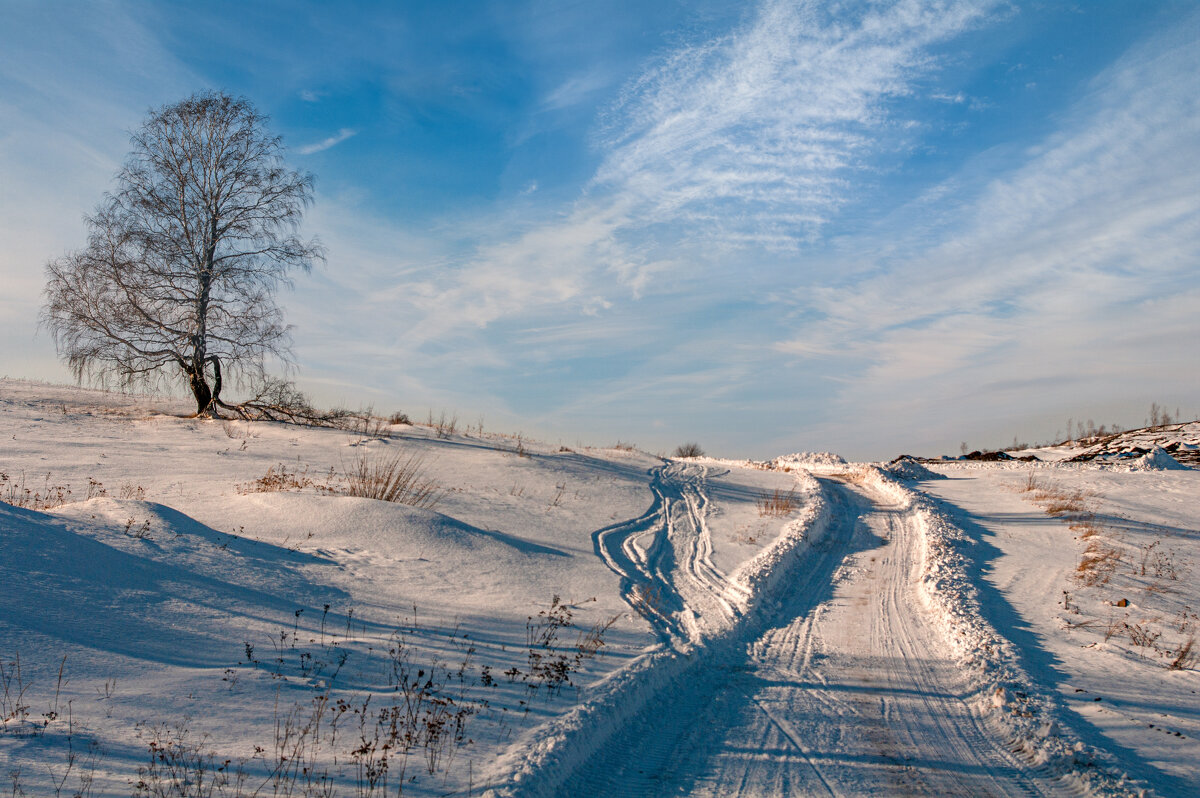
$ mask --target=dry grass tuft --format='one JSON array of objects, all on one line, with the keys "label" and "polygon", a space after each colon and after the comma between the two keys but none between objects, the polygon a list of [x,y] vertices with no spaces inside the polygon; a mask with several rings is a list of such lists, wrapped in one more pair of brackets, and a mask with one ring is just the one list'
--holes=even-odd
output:
[{"label": "dry grass tuft", "polygon": [[1081,520],[1074,523],[1070,524],[1069,529],[1078,533],[1080,538],[1085,540],[1093,537],[1097,535],[1101,532],[1100,526],[1093,521],[1095,520]]},{"label": "dry grass tuft", "polygon": [[[28,488],[25,484],[25,475],[22,471],[18,481],[11,479],[8,474],[0,472],[0,501],[14,506],[37,511],[42,511],[54,508],[70,502],[72,493],[69,485],[50,485],[50,473],[46,474],[43,486],[39,488]],[[88,499],[93,495],[90,488]]]},{"label": "dry grass tuft", "polygon": [[760,517],[783,517],[789,515],[797,508],[798,503],[793,489],[785,493],[778,489],[771,493],[760,493],[756,501]]},{"label": "dry grass tuft", "polygon": [[371,458],[365,454],[361,454],[345,469],[346,491],[347,495],[393,502],[426,509],[431,509],[439,503],[445,492],[433,479],[426,476],[424,458],[419,454],[405,454],[400,452],[390,457]]}]

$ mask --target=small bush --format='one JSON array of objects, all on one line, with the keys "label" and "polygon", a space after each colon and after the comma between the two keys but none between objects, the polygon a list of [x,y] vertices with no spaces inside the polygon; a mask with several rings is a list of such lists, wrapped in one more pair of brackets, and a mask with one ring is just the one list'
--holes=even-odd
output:
[{"label": "small bush", "polygon": [[677,458],[691,458],[704,456],[704,452],[698,443],[692,442],[688,442],[677,447],[672,455]]},{"label": "small bush", "polygon": [[425,476],[424,458],[418,454],[405,455],[401,452],[390,457],[373,459],[362,453],[345,471],[347,495],[388,501],[426,509],[431,509],[439,503],[445,492],[433,480]]},{"label": "small bush", "polygon": [[411,425],[412,423],[409,416],[405,413],[399,411],[392,414],[388,419],[388,423],[391,425]]}]

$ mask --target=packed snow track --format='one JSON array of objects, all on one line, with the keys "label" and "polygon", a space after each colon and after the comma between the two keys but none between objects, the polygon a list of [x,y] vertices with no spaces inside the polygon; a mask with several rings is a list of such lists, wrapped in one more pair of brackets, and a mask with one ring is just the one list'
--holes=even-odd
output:
[{"label": "packed snow track", "polygon": [[[1009,796],[1072,792],[1011,753],[966,700],[972,691],[947,651],[942,632],[928,617],[917,589],[922,557],[920,532],[910,514],[863,487],[835,479],[820,480],[831,511],[829,533],[810,550],[780,604],[761,608],[685,655],[695,660],[682,679],[650,700],[629,723],[565,781],[562,795],[854,795],[869,794]],[[705,551],[701,474],[676,471],[655,477],[656,504],[647,515],[627,525],[601,531],[596,545],[626,577],[627,590],[647,582],[671,601],[658,603],[657,628],[664,636],[682,631],[663,608],[677,609],[676,617],[692,615],[687,601],[700,590],[674,588],[672,579],[681,573],[699,580],[703,567],[671,567],[689,551]],[[680,501],[692,509],[685,523],[670,523],[670,507]],[[708,602],[729,594],[712,578]],[[685,532],[697,538],[692,545],[682,539]]]},{"label": "packed snow track", "polygon": [[650,487],[654,497],[651,507],[640,517],[601,529],[593,535],[595,551],[621,578],[621,592],[626,601],[649,622],[665,645],[697,642],[742,613],[747,595],[745,588],[722,573],[711,561],[712,543],[706,520],[708,502],[705,486],[710,471],[704,465],[673,463],[652,470]]}]

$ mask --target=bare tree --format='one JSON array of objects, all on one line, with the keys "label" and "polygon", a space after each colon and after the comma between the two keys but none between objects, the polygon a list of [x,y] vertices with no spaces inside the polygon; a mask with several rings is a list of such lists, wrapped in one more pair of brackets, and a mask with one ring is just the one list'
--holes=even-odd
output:
[{"label": "bare tree", "polygon": [[312,197],[313,176],[286,168],[281,139],[266,132],[266,119],[246,100],[218,92],[203,92],[153,111],[131,138],[133,148],[117,177],[117,187],[86,220],[90,235],[84,249],[48,263],[42,320],[77,379],[108,383],[114,378],[126,386],[163,379],[183,379],[195,397],[198,415],[217,415],[223,382],[231,376],[260,384],[266,382],[265,362],[272,358],[288,362],[291,338],[275,299],[276,287],[295,269],[307,270],[324,255],[317,241],[303,242],[297,235],[298,224]]}]

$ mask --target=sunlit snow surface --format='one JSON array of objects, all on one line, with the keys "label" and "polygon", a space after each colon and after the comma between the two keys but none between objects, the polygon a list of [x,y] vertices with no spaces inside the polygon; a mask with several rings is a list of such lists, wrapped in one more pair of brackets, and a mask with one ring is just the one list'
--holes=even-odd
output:
[{"label": "sunlit snow surface", "polygon": [[[944,463],[888,473],[805,452],[766,463],[701,458],[674,462],[626,448],[566,448],[462,425],[440,437],[431,427],[403,425],[372,433],[187,419],[187,404],[3,379],[0,383],[0,499],[0,530],[0,654],[6,679],[0,749],[5,775],[30,795],[80,791],[89,777],[92,795],[129,795],[140,780],[154,783],[150,745],[168,742],[205,754],[247,774],[241,794],[314,781],[279,764],[298,750],[338,794],[359,795],[378,712],[406,701],[395,677],[397,662],[439,682],[432,695],[469,710],[461,735],[432,759],[420,740],[389,754],[388,791],[413,795],[698,794],[1137,793],[1186,794],[1200,792],[1200,681],[1193,661],[1168,668],[1200,623],[1195,573],[1200,472],[1076,464]],[[432,510],[343,495],[341,473],[361,455],[378,458],[416,452],[444,495]],[[556,595],[573,616],[548,648],[529,641],[544,631]],[[534,666],[565,655],[569,680],[557,689]],[[575,656],[593,624],[610,622],[597,656]],[[299,730],[321,708],[318,749],[296,748]],[[287,490],[259,491],[267,473],[284,476]],[[1047,515],[1053,496],[1074,497],[1074,508]],[[1079,563],[1100,556],[1101,579]]]}]

